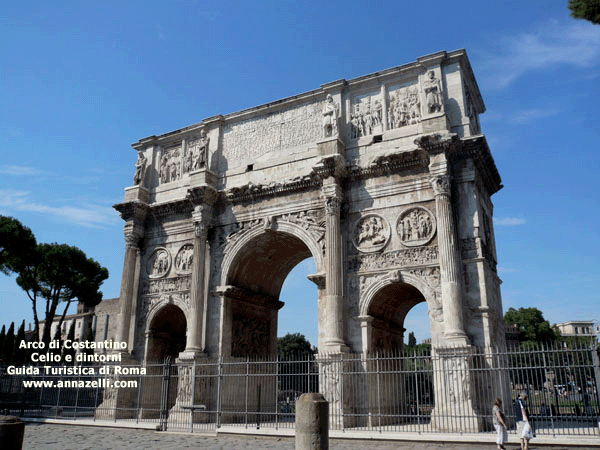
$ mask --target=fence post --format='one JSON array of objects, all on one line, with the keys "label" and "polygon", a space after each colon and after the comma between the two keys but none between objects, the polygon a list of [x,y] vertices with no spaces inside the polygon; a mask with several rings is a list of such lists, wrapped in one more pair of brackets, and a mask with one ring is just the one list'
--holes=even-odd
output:
[{"label": "fence post", "polygon": [[222,402],[222,393],[223,385],[222,387],[223,369],[223,356],[219,356],[218,361],[218,367],[217,390],[217,411],[216,424],[216,428],[220,428],[221,424]]},{"label": "fence post", "polygon": [[318,393],[305,393],[300,396],[296,403],[295,450],[329,450],[329,405],[322,394]]},{"label": "fence post", "polygon": [[[594,374],[595,382],[595,386],[596,400],[597,406],[600,410],[600,361],[598,355],[598,343],[594,343],[591,347]],[[600,431],[600,420],[598,420],[598,427]]]}]

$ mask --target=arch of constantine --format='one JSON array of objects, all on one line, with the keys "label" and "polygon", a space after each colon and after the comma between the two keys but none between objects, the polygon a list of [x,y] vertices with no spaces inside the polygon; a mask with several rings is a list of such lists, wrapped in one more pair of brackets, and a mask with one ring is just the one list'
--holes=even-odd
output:
[{"label": "arch of constantine", "polygon": [[505,347],[501,299],[496,265],[491,196],[502,188],[501,180],[477,117],[486,110],[465,51],[433,53],[401,66],[349,80],[340,79],[298,95],[226,115],[217,115],[179,130],[138,140],[133,146],[138,154],[133,185],[125,189],[125,200],[115,206],[124,220],[126,249],[122,279],[117,340],[128,342],[129,358],[139,361],[160,360],[168,355],[183,360],[200,360],[208,356],[240,357],[276,353],[278,310],[284,305],[279,297],[284,280],[296,264],[312,256],[317,272],[309,277],[318,286],[318,298],[314,299],[315,317],[301,320],[318,320],[318,350],[329,355],[376,352],[403,348],[405,316],[412,307],[422,302],[427,303],[433,350],[452,375],[435,379],[436,406],[431,421],[459,403],[474,417],[465,429],[477,429],[480,409],[490,407],[472,401],[473,380],[465,379],[472,349],[501,349]]}]

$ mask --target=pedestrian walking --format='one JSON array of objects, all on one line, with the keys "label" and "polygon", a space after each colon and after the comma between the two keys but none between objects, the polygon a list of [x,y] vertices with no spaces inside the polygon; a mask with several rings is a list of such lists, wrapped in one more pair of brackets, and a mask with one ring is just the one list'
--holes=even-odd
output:
[{"label": "pedestrian walking", "polygon": [[526,402],[528,397],[526,392],[521,392],[515,404],[515,414],[517,422],[517,434],[519,437],[521,445],[521,450],[529,450],[529,440],[533,437],[533,432],[530,420],[530,417]]},{"label": "pedestrian walking", "polygon": [[493,423],[497,433],[496,441],[498,450],[506,450],[504,446],[508,439],[507,427],[504,414],[502,410],[502,401],[500,398],[496,398],[493,407],[492,411],[493,415]]}]

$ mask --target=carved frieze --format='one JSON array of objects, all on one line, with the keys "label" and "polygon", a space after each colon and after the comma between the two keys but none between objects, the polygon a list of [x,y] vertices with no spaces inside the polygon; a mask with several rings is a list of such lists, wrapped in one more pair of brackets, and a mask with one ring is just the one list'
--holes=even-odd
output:
[{"label": "carved frieze", "polygon": [[227,200],[234,202],[242,202],[251,200],[256,198],[276,195],[289,192],[301,191],[318,185],[319,181],[315,174],[313,173],[303,176],[298,176],[288,179],[280,181],[274,181],[267,184],[255,184],[250,182],[242,186],[229,188],[225,193]]},{"label": "carved frieze", "polygon": [[439,253],[437,246],[429,246],[427,247],[420,247],[381,253],[361,254],[353,256],[348,259],[348,270],[355,272],[369,271],[390,268],[417,266],[434,264],[438,263]]},{"label": "carved frieze", "polygon": [[259,354],[269,348],[270,332],[270,323],[268,320],[255,317],[234,317],[232,328],[232,356],[245,356]]},{"label": "carved frieze", "polygon": [[275,112],[246,120],[227,123],[223,129],[222,153],[224,158],[231,163],[238,160],[256,159],[270,152],[282,149],[303,145],[314,142],[322,138],[323,131],[322,120],[322,101],[315,101],[296,106],[292,109]]},{"label": "carved frieze", "polygon": [[169,253],[166,249],[161,247],[154,250],[148,259],[146,266],[146,270],[150,278],[161,278],[168,274],[170,268],[171,262],[171,258]]},{"label": "carved frieze", "polygon": [[390,237],[390,227],[387,221],[381,216],[374,214],[369,214],[362,217],[356,222],[352,239],[353,245],[361,252],[368,253],[378,251],[385,247]]},{"label": "carved frieze", "polygon": [[430,242],[434,235],[436,230],[436,223],[434,215],[428,209],[421,207],[413,207],[403,212],[398,218],[396,226],[397,232],[403,245],[410,247],[422,246]]},{"label": "carved frieze", "polygon": [[382,133],[383,129],[382,125],[383,115],[383,104],[380,92],[379,91],[354,97],[352,101],[352,109],[350,121],[351,138],[354,139],[369,135]]},{"label": "carved frieze", "polygon": [[181,145],[179,145],[163,150],[160,165],[160,169],[159,173],[160,183],[163,184],[174,181],[179,180],[182,174],[182,156]]},{"label": "carved frieze", "polygon": [[178,274],[190,273],[192,269],[194,248],[192,244],[185,244],[180,248],[175,257],[174,262],[175,269]]},{"label": "carved frieze", "polygon": [[191,279],[189,275],[187,276],[182,276],[171,278],[166,278],[151,280],[144,280],[141,284],[141,295],[147,295],[164,293],[182,291],[189,291],[191,284]]},{"label": "carved frieze", "polygon": [[417,124],[421,119],[421,110],[417,85],[413,83],[408,85],[394,86],[390,87],[388,91],[388,129],[400,128],[404,126]]}]

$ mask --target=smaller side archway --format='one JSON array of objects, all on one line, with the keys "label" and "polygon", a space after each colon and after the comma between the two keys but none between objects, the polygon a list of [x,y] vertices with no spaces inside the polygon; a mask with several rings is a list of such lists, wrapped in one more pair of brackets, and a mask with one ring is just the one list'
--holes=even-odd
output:
[{"label": "smaller side archway", "polygon": [[[384,275],[377,276],[376,281],[370,284],[363,294],[359,306],[359,318],[362,329],[362,352],[402,350],[404,334],[404,320],[409,311],[416,305],[424,301],[427,305],[432,339],[432,344],[436,344],[439,335],[443,334],[443,317],[441,304],[439,300],[440,295],[433,286],[421,277],[414,274],[398,270]],[[437,269],[431,269],[430,278],[436,280]]]},{"label": "smaller side archway", "polygon": [[148,326],[146,333],[147,338],[146,349],[146,362],[163,362],[167,357],[176,358],[185,349],[187,322],[184,312],[177,306],[173,304],[166,304],[149,317]]}]

